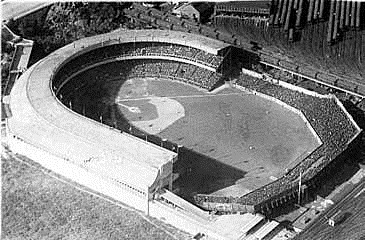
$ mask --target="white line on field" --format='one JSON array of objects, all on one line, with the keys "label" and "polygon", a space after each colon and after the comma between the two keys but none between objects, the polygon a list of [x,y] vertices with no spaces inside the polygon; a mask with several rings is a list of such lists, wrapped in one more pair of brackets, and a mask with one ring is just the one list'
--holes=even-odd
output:
[{"label": "white line on field", "polygon": [[[206,95],[191,95],[173,96],[158,96],[161,97],[166,97],[171,99],[178,98],[197,98],[214,97],[224,96],[239,95],[244,95],[248,93],[226,93],[228,94],[224,94]],[[148,96],[150,97],[145,96],[147,97],[133,98],[117,99],[116,102],[122,102],[133,101],[151,99],[156,98],[156,96]]]}]

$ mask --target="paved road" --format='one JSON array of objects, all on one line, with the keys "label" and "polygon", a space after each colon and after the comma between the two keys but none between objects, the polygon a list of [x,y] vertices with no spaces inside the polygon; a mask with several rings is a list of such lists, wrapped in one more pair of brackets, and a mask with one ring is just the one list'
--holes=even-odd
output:
[{"label": "paved road", "polygon": [[[349,194],[327,211],[323,214],[316,220],[303,232],[296,237],[295,240],[305,240],[309,239],[324,240],[365,240],[365,182],[364,178]],[[345,220],[341,223],[334,227],[328,226],[328,217],[330,217],[334,214],[341,209],[345,214]]]}]

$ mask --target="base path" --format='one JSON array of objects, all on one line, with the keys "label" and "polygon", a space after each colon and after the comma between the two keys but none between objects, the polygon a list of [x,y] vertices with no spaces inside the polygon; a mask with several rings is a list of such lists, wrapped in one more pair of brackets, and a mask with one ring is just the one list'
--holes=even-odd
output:
[{"label": "base path", "polygon": [[173,99],[165,97],[151,97],[148,103],[152,104],[157,108],[158,118],[152,120],[142,121],[131,121],[132,124],[138,128],[150,134],[158,134],[172,124],[181,118],[185,117],[185,111],[183,106],[177,101]]}]

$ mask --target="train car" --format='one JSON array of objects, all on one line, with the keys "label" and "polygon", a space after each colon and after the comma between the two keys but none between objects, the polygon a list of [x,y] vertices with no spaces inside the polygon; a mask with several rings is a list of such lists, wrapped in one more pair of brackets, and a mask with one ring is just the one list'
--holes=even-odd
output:
[{"label": "train car", "polygon": [[319,17],[320,20],[322,21],[326,20],[324,18],[324,12],[325,0],[321,0],[320,4]]},{"label": "train car", "polygon": [[342,1],[341,4],[341,11],[339,24],[339,28],[342,29],[343,29],[344,25],[345,13],[346,1]]},{"label": "train car", "polygon": [[344,212],[341,210],[338,211],[328,219],[328,224],[333,227],[337,226],[340,223],[345,219],[345,212]]},{"label": "train car", "polygon": [[305,76],[311,77],[311,78],[315,79],[317,74],[317,71],[316,70],[309,67],[301,66],[299,66],[298,71],[301,74]]},{"label": "train car", "polygon": [[360,29],[360,23],[361,7],[361,2],[357,2],[357,7],[356,16],[356,20],[355,25],[356,29]]},{"label": "train car", "polygon": [[337,2],[336,5],[334,19],[334,27],[332,37],[333,40],[336,40],[337,38],[339,22],[340,12],[341,8],[340,10],[340,2]]},{"label": "train car", "polygon": [[326,39],[328,44],[331,44],[332,42],[332,32],[334,19],[333,14],[335,10],[335,1],[331,1],[330,11],[329,14],[329,18],[327,30],[327,39]]},{"label": "train car", "polygon": [[280,24],[283,25],[286,18],[286,16],[288,5],[288,0],[284,0],[283,8],[281,14],[280,20]]},{"label": "train car", "polygon": [[279,4],[276,11],[274,22],[274,26],[278,26],[279,24],[280,15],[283,3],[283,0],[279,0]]},{"label": "train car", "polygon": [[314,0],[310,0],[309,4],[309,8],[307,16],[307,22],[311,22],[312,20],[314,5]]},{"label": "train car", "polygon": [[286,69],[291,71],[296,72],[298,71],[298,65],[297,65],[293,63],[282,60],[280,60],[279,63],[280,66]]},{"label": "train car", "polygon": [[350,23],[350,27],[353,28],[355,27],[356,11],[356,2],[352,1],[354,2],[351,2],[351,16]]},{"label": "train car", "polygon": [[293,7],[293,9],[297,10],[298,8],[298,6],[299,0],[294,0]]},{"label": "train car", "polygon": [[316,20],[317,20],[319,14],[320,0],[315,0],[314,10],[313,15],[313,19]]},{"label": "train car", "polygon": [[289,30],[289,26],[290,20],[292,13],[292,7],[293,1],[289,0],[291,1],[289,1],[288,12],[286,16],[285,22],[284,31],[288,31]]},{"label": "train car", "polygon": [[334,85],[337,84],[337,78],[334,76],[323,73],[318,73],[316,77],[316,79],[317,79],[326,83]]},{"label": "train car", "polygon": [[345,26],[348,27],[349,27],[350,23],[350,16],[351,6],[351,2],[347,2],[346,8],[345,19]]},{"label": "train car", "polygon": [[341,88],[353,91],[354,89],[354,84],[350,82],[348,82],[342,79],[338,79],[336,82],[336,86]]},{"label": "train car", "polygon": [[279,59],[276,58],[269,55],[264,54],[260,54],[260,58],[262,62],[263,61],[270,64],[277,66],[279,65]]},{"label": "train car", "polygon": [[299,3],[299,5],[296,17],[295,28],[298,29],[301,27],[301,21],[303,6],[303,0],[300,0]]},{"label": "train car", "polygon": [[159,19],[156,19],[155,23],[161,28],[171,30],[172,26],[172,24],[163,20]]}]

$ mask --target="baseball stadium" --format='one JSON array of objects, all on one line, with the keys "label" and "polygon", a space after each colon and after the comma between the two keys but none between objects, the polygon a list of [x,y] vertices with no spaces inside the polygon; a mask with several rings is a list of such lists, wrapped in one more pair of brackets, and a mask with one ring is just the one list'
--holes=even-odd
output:
[{"label": "baseball stadium", "polygon": [[[34,65],[20,77],[14,86],[10,96],[11,116],[8,120],[9,145],[16,149],[22,142],[51,155],[72,168],[82,169],[135,196],[136,201],[127,202],[134,207],[149,212],[153,201],[175,208],[214,213],[263,213],[297,197],[316,184],[316,178],[355,142],[361,130],[337,98],[333,95],[323,95],[273,79],[264,75],[242,68],[249,53],[221,41],[191,33],[163,30],[118,30],[110,33],[81,39],[54,52]],[[71,174],[78,175],[76,170]]]}]

